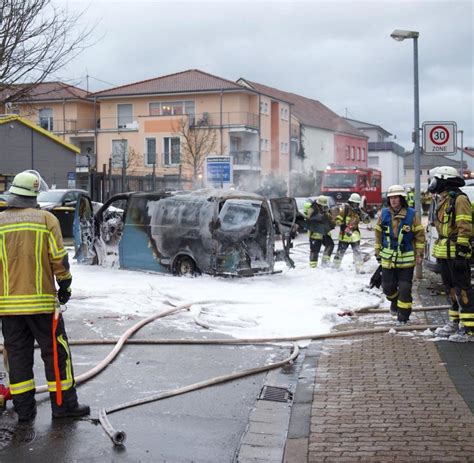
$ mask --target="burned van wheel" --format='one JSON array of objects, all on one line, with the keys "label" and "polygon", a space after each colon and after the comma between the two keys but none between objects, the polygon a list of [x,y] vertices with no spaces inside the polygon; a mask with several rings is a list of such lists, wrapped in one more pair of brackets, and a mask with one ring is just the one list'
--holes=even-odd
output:
[{"label": "burned van wheel", "polygon": [[197,272],[196,265],[193,259],[187,256],[178,257],[175,266],[175,274],[179,276],[194,276]]}]

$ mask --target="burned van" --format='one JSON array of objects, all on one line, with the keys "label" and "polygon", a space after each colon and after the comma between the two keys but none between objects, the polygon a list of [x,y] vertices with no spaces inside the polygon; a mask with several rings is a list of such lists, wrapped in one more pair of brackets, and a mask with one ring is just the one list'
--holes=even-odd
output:
[{"label": "burned van", "polygon": [[[79,262],[112,265],[125,269],[168,272],[178,275],[191,275],[200,274],[247,276],[273,272],[275,260],[284,259],[289,263],[289,232],[292,228],[290,208],[294,209],[293,218],[296,213],[296,206],[289,197],[273,200],[271,205],[264,197],[250,193],[216,190],[201,190],[193,192],[155,192],[127,193],[114,196],[102,206],[92,219],[88,198],[83,197],[76,211],[75,230],[76,257]],[[283,244],[278,252],[275,248],[276,237],[281,237]]]}]

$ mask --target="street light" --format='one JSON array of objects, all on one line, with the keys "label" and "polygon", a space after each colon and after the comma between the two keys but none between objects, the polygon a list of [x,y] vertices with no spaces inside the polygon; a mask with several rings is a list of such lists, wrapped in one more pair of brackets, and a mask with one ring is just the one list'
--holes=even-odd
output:
[{"label": "street light", "polygon": [[391,37],[397,41],[402,41],[406,39],[413,39],[414,49],[414,135],[413,139],[414,143],[414,161],[415,183],[415,208],[420,218],[421,216],[421,186],[420,181],[421,177],[420,172],[420,154],[419,131],[419,99],[418,76],[418,42],[419,32],[415,31],[397,30],[392,31]]},{"label": "street light", "polygon": [[[461,136],[461,162],[460,169],[461,177],[464,178],[464,163],[463,140],[463,130],[458,130],[458,134],[459,132]],[[457,146],[456,149],[457,151]]]}]

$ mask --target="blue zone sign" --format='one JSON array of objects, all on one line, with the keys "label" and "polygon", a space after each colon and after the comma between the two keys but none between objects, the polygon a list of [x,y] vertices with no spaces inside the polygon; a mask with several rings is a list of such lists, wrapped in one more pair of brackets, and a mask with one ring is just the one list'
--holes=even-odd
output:
[{"label": "blue zone sign", "polygon": [[206,166],[207,182],[212,183],[228,183],[232,182],[232,178],[231,157],[225,156],[221,157],[208,157],[206,160]]}]

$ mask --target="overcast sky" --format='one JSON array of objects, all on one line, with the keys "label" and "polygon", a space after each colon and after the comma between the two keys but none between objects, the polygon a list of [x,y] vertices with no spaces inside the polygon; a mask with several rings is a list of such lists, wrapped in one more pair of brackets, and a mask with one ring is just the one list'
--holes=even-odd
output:
[{"label": "overcast sky", "polygon": [[[86,87],[86,74],[90,74],[89,89],[94,91],[195,68],[232,80],[241,77],[318,100],[340,115],[380,125],[397,137],[397,141],[407,149],[412,149],[411,134],[414,124],[413,80],[413,40],[397,42],[389,36],[394,29],[419,31],[420,124],[424,121],[456,121],[459,130],[464,130],[464,146],[474,146],[473,21],[474,10],[472,0],[375,1],[245,2],[206,2],[118,1],[96,0],[92,3],[72,0],[56,0],[71,10],[87,9],[82,23],[89,24],[100,21],[95,33],[97,41],[56,77]],[[108,85],[94,79],[99,79],[114,85]]]}]

